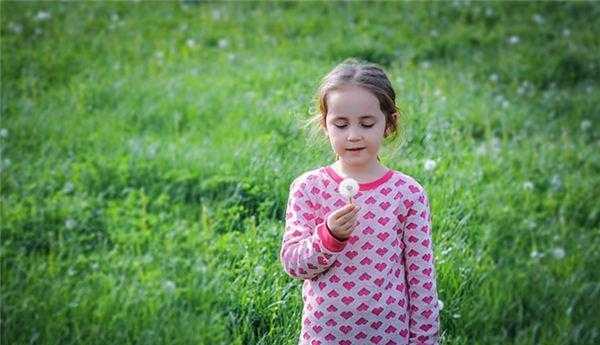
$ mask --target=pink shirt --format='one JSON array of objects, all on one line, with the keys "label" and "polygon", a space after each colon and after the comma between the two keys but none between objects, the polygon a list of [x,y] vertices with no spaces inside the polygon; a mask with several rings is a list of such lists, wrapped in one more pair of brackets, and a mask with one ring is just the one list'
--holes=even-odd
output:
[{"label": "pink shirt", "polygon": [[437,296],[429,204],[424,188],[409,176],[391,169],[381,177],[369,183],[359,183],[359,191],[352,200],[362,208],[357,215],[358,226],[347,240],[341,242],[332,236],[325,224],[328,215],[346,204],[347,200],[339,194],[338,186],[342,179],[329,165],[303,173],[291,183],[286,213],[286,222],[280,257],[285,272],[292,277],[303,280],[302,294],[304,303],[299,344],[376,344],[380,345],[421,344],[437,344],[439,327],[439,308]]}]

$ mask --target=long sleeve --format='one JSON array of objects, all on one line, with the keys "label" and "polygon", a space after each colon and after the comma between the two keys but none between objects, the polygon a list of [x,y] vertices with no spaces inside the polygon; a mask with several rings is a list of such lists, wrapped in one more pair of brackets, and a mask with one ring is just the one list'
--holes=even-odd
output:
[{"label": "long sleeve", "polygon": [[409,328],[409,344],[437,344],[439,328],[439,308],[437,295],[436,271],[434,263],[433,247],[431,233],[431,223],[429,203],[426,193],[420,185],[409,185],[409,194],[404,202],[407,212],[404,217],[404,225],[403,240],[405,245],[404,256],[406,271],[407,290],[409,298],[408,302],[410,319]]},{"label": "long sleeve", "polygon": [[287,274],[294,278],[301,279],[310,279],[327,270],[335,261],[336,257],[346,245],[347,240],[341,241],[332,236],[326,224],[326,220],[317,216],[315,212],[321,205],[311,200],[310,195],[318,195],[320,189],[315,186],[307,186],[311,182],[297,178],[292,183],[290,187],[286,213],[285,229],[280,254],[280,259]]}]

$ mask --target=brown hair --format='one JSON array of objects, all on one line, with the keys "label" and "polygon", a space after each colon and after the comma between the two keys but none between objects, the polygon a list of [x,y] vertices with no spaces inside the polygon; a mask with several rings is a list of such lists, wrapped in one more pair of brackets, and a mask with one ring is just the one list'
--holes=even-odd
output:
[{"label": "brown hair", "polygon": [[315,97],[315,104],[319,110],[309,120],[308,124],[313,124],[317,123],[321,129],[326,129],[327,103],[327,97],[329,92],[337,89],[345,85],[354,85],[362,87],[373,93],[379,101],[380,107],[386,119],[386,124],[384,134],[384,138],[395,138],[398,131],[398,118],[401,113],[395,102],[396,95],[391,83],[383,69],[377,64],[359,60],[355,58],[348,58],[336,66],[322,79]]}]

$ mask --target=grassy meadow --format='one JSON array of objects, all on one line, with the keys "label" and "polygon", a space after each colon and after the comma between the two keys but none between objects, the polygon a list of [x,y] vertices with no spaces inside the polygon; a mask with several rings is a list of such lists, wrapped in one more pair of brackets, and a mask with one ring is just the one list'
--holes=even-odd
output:
[{"label": "grassy meadow", "polygon": [[304,171],[334,162],[329,141],[303,124],[315,110],[313,99],[320,78],[344,58],[357,57],[381,64],[390,75],[402,112],[400,137],[386,142],[380,155],[384,165],[416,177],[430,196],[439,297],[445,303],[440,315],[442,344],[600,344],[600,98],[600,4],[596,2],[286,2],[0,2],[1,103],[0,142],[1,232],[1,344],[297,344],[300,330],[302,282],[286,275],[278,258],[284,227],[284,215],[290,181]]}]

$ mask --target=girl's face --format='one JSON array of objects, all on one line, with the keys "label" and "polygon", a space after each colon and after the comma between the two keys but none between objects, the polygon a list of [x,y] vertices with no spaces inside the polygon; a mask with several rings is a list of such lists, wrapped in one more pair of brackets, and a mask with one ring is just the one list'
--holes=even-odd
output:
[{"label": "girl's face", "polygon": [[[346,85],[341,88],[330,92],[327,99],[326,132],[333,149],[345,164],[355,166],[369,166],[376,161],[386,126],[385,116],[380,109],[379,100],[368,90],[359,86],[351,85]],[[351,149],[361,148],[359,151]]]}]

